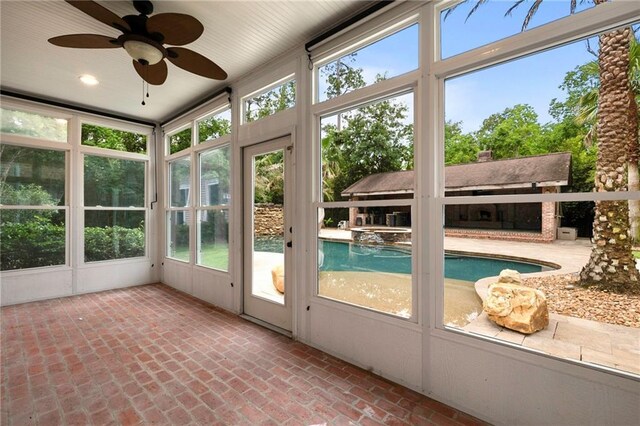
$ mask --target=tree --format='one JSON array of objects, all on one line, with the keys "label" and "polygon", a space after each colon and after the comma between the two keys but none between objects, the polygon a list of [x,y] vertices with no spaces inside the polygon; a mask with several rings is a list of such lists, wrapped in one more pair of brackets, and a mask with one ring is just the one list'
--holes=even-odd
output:
[{"label": "tree", "polygon": [[489,118],[485,119],[481,127],[475,135],[480,150],[491,150],[495,159],[511,158],[534,155],[545,153],[540,144],[542,129],[538,121],[538,117],[532,106],[519,104],[511,108],[507,108],[501,113],[492,114]]},{"label": "tree", "polygon": [[447,121],[445,124],[445,164],[449,165],[470,163],[476,161],[480,148],[474,137],[469,134],[464,134],[462,130],[462,123]]},{"label": "tree", "polygon": [[295,104],[296,95],[295,91],[296,83],[294,79],[263,94],[254,97],[246,101],[246,105],[245,118],[246,122],[251,122],[274,114],[277,112],[293,107]]},{"label": "tree", "polygon": [[[592,61],[580,67],[581,71],[588,76],[589,80],[595,82],[586,88],[574,104],[576,111],[576,121],[581,124],[587,124],[589,128],[586,139],[587,144],[593,143],[596,136],[599,86],[599,70],[597,61]],[[629,52],[629,78],[633,94],[630,99],[629,110],[631,126],[635,126],[638,120],[640,113],[638,106],[640,102],[640,44],[632,34]],[[638,137],[630,139],[628,159],[628,191],[636,191],[640,189],[640,178],[638,168],[638,156],[640,148],[638,144]],[[636,243],[640,242],[640,200],[629,200],[629,210],[630,230],[632,241]],[[635,135],[637,132],[632,131]]]},{"label": "tree", "polygon": [[[626,191],[628,182],[627,164],[631,144],[637,143],[638,133],[638,115],[629,113],[635,100],[629,79],[629,57],[631,29],[628,27],[599,34],[599,47],[598,60],[600,85],[598,99],[597,128],[598,154],[596,164],[595,190],[601,192]],[[593,235],[593,245],[589,261],[580,273],[581,283],[586,286],[594,286],[618,292],[640,293],[640,273],[636,267],[635,260],[631,250],[629,215],[628,201],[596,201]],[[534,0],[523,21],[522,30],[526,29],[531,19],[536,13],[543,0]],[[469,13],[468,18],[487,0],[474,0],[475,4]],[[505,15],[509,14],[522,4],[525,0],[515,0]],[[571,14],[576,10],[576,0],[570,3]],[[596,6],[608,0],[592,0]]]},{"label": "tree", "polygon": [[136,153],[146,153],[147,138],[145,135],[99,126],[87,124],[83,124],[81,134],[82,145],[85,145]]}]

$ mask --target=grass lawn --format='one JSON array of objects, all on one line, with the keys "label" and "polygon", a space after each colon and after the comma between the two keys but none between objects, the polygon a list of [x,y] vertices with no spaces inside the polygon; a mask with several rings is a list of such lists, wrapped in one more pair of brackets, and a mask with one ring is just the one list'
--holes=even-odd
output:
[{"label": "grass lawn", "polygon": [[632,252],[635,258],[640,259],[640,251],[634,251]]},{"label": "grass lawn", "polygon": [[[226,271],[228,268],[228,245],[223,243],[219,243],[215,244],[203,244],[201,247],[201,255],[198,264],[204,266]],[[189,251],[188,247],[181,247],[176,249],[172,258],[184,261],[189,261]]]}]

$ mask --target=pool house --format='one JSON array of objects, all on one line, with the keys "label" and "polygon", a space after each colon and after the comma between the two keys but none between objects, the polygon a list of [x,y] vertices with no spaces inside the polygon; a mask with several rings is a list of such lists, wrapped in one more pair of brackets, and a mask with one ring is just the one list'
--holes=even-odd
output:
[{"label": "pool house", "polygon": [[[62,1],[0,1],[0,416],[1,425],[53,424],[264,425],[359,424],[640,425],[640,310],[592,305],[615,293],[564,283],[546,297],[573,309],[551,311],[549,327],[526,336],[490,322],[482,312],[483,291],[503,268],[521,269],[523,279],[560,280],[600,267],[602,275],[635,271],[629,257],[640,251],[631,231],[638,224],[640,192],[635,183],[632,131],[633,114],[618,115],[630,98],[627,63],[640,20],[640,1],[553,1],[533,2],[433,0]],[[576,122],[578,98],[586,93],[601,95],[594,120]],[[557,228],[589,224],[576,239],[557,240]],[[625,264],[610,262],[612,240],[626,257]],[[615,236],[599,233],[615,221]]]},{"label": "pool house", "polygon": [[[481,152],[477,162],[444,167],[446,196],[552,194],[561,192],[561,188],[569,186],[571,179],[571,153],[559,153],[492,161],[489,152]],[[452,205],[445,208],[445,235],[449,236],[539,242],[550,242],[557,238],[559,224],[559,204],[555,202],[521,203],[506,204],[494,203],[467,205]],[[373,174],[363,178],[344,190],[341,195],[351,201],[402,198],[412,198],[414,193],[414,172],[410,170]],[[349,228],[378,226],[389,227],[411,227],[410,209],[401,209],[354,207],[349,210],[348,224]]]}]

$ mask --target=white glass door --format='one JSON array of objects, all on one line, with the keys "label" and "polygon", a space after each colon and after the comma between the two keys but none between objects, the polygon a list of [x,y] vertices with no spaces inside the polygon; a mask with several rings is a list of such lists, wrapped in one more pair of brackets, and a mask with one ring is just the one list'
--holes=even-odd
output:
[{"label": "white glass door", "polygon": [[259,144],[244,149],[244,287],[244,313],[257,319],[287,331],[291,331],[292,315],[291,293],[292,277],[289,259],[292,248],[292,229],[289,223],[290,166],[292,153],[291,137],[285,137]]}]

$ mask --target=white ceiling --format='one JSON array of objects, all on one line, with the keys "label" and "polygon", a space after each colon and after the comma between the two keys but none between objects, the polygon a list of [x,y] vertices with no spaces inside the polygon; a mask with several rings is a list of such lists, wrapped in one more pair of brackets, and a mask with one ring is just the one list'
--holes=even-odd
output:
[{"label": "white ceiling", "polygon": [[[0,83],[4,91],[21,93],[150,121],[162,121],[253,71],[271,59],[293,48],[298,47],[356,13],[369,6],[371,2],[358,0],[303,0],[160,1],[154,1],[154,13],[174,12],[192,15],[203,23],[205,30],[200,38],[186,47],[204,55],[222,67],[230,75],[226,81],[212,80],[189,73],[168,63],[169,72],[167,80],[162,86],[150,86],[150,95],[146,106],[142,106],[142,81],[133,68],[131,59],[123,49],[73,49],[58,47],[46,42],[49,38],[60,35],[78,33],[90,33],[118,37],[119,31],[96,20],[61,0],[35,1],[0,1]],[[120,16],[137,13],[130,1],[98,1],[105,7]],[[93,74],[101,83],[90,88],[82,84],[77,77],[83,74]]]}]

